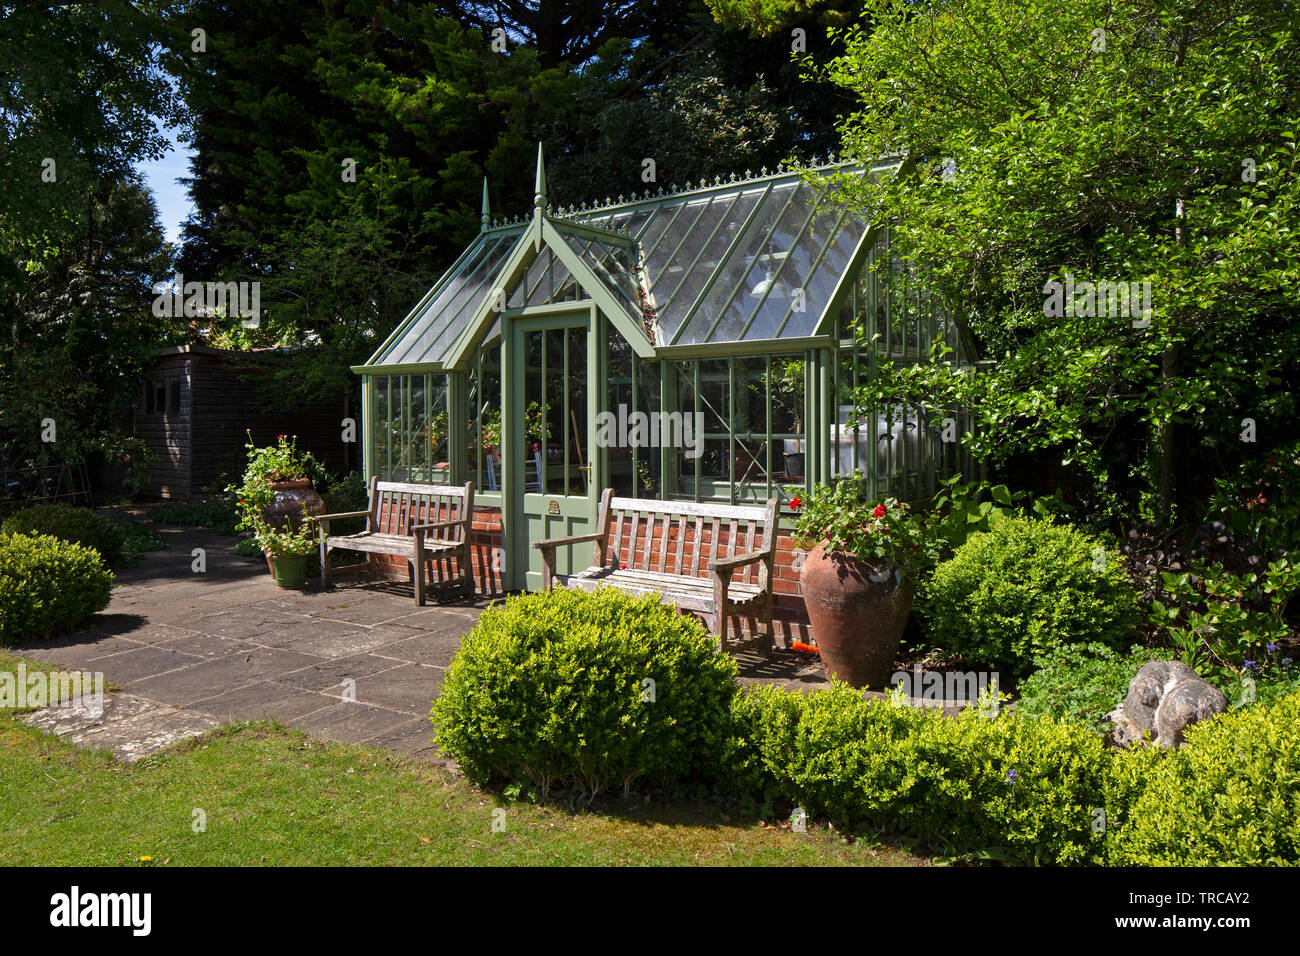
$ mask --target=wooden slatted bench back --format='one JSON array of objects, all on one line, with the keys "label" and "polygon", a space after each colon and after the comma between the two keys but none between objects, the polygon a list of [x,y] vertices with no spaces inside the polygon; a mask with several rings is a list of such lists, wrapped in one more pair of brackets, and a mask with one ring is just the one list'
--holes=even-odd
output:
[{"label": "wooden slatted bench back", "polygon": [[[694,577],[707,576],[709,561],[757,551],[776,552],[776,515],[774,506],[744,506],[612,497],[608,491],[602,498],[598,527],[608,530],[605,540],[596,542],[596,564],[607,567],[617,559],[624,568]],[[769,562],[763,561],[738,569],[734,581],[769,587]]]},{"label": "wooden slatted bench back", "polygon": [[[370,491],[370,522],[368,530],[391,534],[408,535],[413,525],[447,521],[461,521],[465,519],[466,486],[428,485],[381,481],[372,477]],[[464,528],[451,528],[440,532],[438,536],[460,541],[464,533]]]}]

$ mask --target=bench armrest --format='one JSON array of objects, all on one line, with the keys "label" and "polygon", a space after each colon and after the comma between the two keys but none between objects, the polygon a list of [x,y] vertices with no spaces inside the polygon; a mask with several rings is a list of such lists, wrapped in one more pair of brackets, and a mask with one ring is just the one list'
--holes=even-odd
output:
[{"label": "bench armrest", "polygon": [[737,568],[757,562],[768,558],[770,554],[768,551],[757,551],[719,559],[708,562],[707,569],[712,572],[723,571],[733,571]]},{"label": "bench armrest", "polygon": [[543,550],[552,550],[561,546],[584,543],[593,542],[599,539],[601,535],[597,533],[559,537],[532,542],[531,547]]},{"label": "bench armrest", "polygon": [[409,531],[413,535],[421,532],[443,528],[447,528],[467,526],[471,518],[467,517],[462,519],[447,521],[414,525],[410,526]]},{"label": "bench armrest", "polygon": [[312,516],[317,522],[338,519],[362,517],[369,517],[369,511],[358,511],[354,512],[335,513]]}]

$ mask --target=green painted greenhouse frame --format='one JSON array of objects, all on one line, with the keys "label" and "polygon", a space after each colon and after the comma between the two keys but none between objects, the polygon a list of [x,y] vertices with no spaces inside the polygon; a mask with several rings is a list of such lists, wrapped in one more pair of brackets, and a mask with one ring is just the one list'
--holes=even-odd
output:
[{"label": "green painted greenhouse frame", "polygon": [[888,230],[853,213],[832,186],[832,176],[892,174],[900,160],[864,165],[836,162],[706,183],[582,208],[551,208],[539,146],[533,213],[529,218],[492,222],[485,181],[480,233],[365,364],[352,369],[363,377],[364,458],[367,477],[429,483],[476,481],[478,504],[501,511],[506,587],[532,587],[538,579],[526,556],[530,539],[583,532],[593,522],[600,487],[614,487],[619,495],[733,504],[778,497],[784,503],[813,484],[860,472],[874,495],[913,499],[933,494],[939,476],[975,468],[954,437],[967,429],[960,412],[906,407],[854,409],[853,391],[884,362],[908,363],[930,356],[933,343],[947,342],[957,363],[965,358],[957,327],[943,311],[897,282],[881,283],[877,261],[891,255]]}]

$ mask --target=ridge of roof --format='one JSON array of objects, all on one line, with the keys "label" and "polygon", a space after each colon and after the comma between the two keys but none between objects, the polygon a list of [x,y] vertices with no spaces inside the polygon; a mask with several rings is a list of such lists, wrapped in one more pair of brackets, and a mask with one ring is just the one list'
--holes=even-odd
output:
[{"label": "ridge of roof", "polygon": [[[619,195],[616,199],[608,196],[601,200],[593,200],[585,204],[554,207],[547,213],[551,219],[582,224],[583,220],[575,217],[588,218],[648,203],[659,203],[683,197],[760,184],[800,176],[808,173],[850,169],[854,167],[866,168],[867,164],[860,160],[828,156],[820,160],[815,159],[807,165],[779,164],[774,172],[764,167],[757,173],[747,169],[743,175],[734,173],[729,177],[715,176],[713,180],[702,179],[692,186],[689,181],[683,188],[677,184],[629,196]],[[531,211],[526,215],[507,217],[493,221],[488,230],[505,230],[525,227],[532,219]],[[897,164],[905,157],[902,153],[882,155],[870,168],[878,168]]]}]

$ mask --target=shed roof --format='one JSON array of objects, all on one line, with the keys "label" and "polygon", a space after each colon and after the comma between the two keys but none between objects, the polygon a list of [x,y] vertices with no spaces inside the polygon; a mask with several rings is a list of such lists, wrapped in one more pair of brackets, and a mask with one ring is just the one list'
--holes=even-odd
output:
[{"label": "shed roof", "polygon": [[[457,367],[469,347],[495,335],[501,311],[569,300],[594,300],[627,337],[641,336],[639,352],[654,354],[667,347],[790,340],[817,334],[834,305],[846,276],[864,255],[869,224],[846,208],[831,188],[831,174],[863,175],[865,165],[833,162],[818,167],[782,171],[590,207],[548,209],[539,165],[539,208],[533,217],[487,225],[359,372],[394,366]],[[898,165],[894,159],[877,164],[876,170]]]}]

